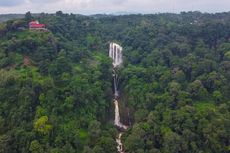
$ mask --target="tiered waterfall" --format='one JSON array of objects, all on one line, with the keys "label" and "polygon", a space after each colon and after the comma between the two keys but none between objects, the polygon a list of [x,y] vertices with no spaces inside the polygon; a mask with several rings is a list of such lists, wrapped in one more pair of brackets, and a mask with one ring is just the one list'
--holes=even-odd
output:
[{"label": "tiered waterfall", "polygon": [[[120,120],[119,105],[118,98],[119,100],[119,93],[118,89],[119,81],[119,77],[117,73],[117,71],[121,65],[123,61],[122,58],[122,50],[123,50],[121,46],[115,43],[110,43],[109,54],[109,58],[110,56],[113,60],[113,80],[114,92],[114,96],[115,114],[114,125],[120,130],[124,130],[128,128],[126,125],[122,124]],[[117,147],[119,153],[124,153],[123,149],[123,145],[121,141],[122,132],[121,131],[116,139],[116,141],[118,146]]]}]

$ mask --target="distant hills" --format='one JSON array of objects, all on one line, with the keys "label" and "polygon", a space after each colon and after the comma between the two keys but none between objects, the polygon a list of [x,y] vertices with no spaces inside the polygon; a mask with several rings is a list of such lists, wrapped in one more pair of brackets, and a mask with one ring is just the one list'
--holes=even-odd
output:
[{"label": "distant hills", "polygon": [[[3,22],[8,20],[17,19],[24,18],[25,14],[0,14],[0,22]],[[98,18],[111,16],[124,15],[137,14],[139,13],[133,12],[114,12],[116,13],[108,14],[97,14],[89,15],[96,18]],[[36,16],[40,15],[40,13],[33,13],[32,16]]]},{"label": "distant hills", "polygon": [[[8,20],[19,19],[26,17],[25,16],[25,14],[0,14],[0,22],[4,22]],[[33,13],[32,16],[34,17],[36,17],[42,14],[40,13]]]},{"label": "distant hills", "polygon": [[15,19],[23,18],[24,16],[24,14],[0,14],[0,22],[3,22],[8,20]]}]

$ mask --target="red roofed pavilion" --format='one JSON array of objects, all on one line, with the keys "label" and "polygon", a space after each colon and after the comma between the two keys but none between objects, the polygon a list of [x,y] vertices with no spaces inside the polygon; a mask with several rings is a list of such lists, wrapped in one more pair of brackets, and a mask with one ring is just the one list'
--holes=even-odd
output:
[{"label": "red roofed pavilion", "polygon": [[45,24],[41,24],[37,21],[31,21],[29,24],[29,29],[45,29]]}]

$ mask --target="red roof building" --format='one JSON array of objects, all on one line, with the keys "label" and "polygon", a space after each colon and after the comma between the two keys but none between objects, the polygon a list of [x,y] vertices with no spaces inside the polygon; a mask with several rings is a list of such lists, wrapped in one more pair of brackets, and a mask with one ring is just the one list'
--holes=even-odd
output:
[{"label": "red roof building", "polygon": [[39,22],[37,21],[31,21],[29,24],[29,28],[32,29],[45,29],[45,24],[39,24]]}]

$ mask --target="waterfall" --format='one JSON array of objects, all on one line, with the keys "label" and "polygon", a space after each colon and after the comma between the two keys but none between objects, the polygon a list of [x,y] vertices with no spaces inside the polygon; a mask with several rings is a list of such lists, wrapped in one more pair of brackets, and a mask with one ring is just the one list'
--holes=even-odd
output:
[{"label": "waterfall", "polygon": [[125,129],[129,128],[128,127],[124,125],[120,122],[119,107],[118,102],[115,98],[114,100],[115,110],[115,114],[114,125],[115,125],[120,128],[125,130]]},{"label": "waterfall", "polygon": [[[122,63],[123,62],[122,57],[122,47],[119,45],[115,43],[110,43],[109,52],[109,58],[110,56],[113,60],[113,76],[114,94],[114,98],[115,114],[114,125],[120,129],[125,130],[129,127],[121,123],[120,118],[119,108],[119,104],[118,100],[119,96],[118,87],[119,83],[119,79],[118,75],[116,71]],[[123,148],[123,143],[122,145],[121,138],[122,134],[121,131],[116,139],[118,152],[120,153],[124,153]]]},{"label": "waterfall", "polygon": [[114,80],[113,78],[114,82],[114,93],[115,97],[119,97],[118,88],[119,80],[118,75],[117,75],[115,70],[113,71],[114,75],[113,74]]},{"label": "waterfall", "polygon": [[119,45],[115,43],[110,43],[109,56],[110,57],[113,59],[113,66],[116,67],[121,65],[123,61],[122,58],[122,52],[123,48]]},{"label": "waterfall", "polygon": [[124,153],[123,149],[123,145],[121,141],[121,139],[122,133],[119,133],[117,140],[116,138],[117,145],[118,143],[117,149],[119,153]]}]

